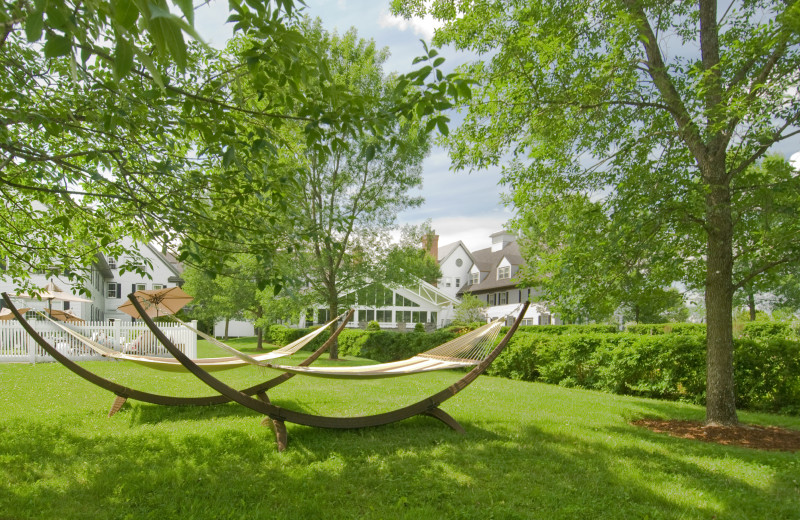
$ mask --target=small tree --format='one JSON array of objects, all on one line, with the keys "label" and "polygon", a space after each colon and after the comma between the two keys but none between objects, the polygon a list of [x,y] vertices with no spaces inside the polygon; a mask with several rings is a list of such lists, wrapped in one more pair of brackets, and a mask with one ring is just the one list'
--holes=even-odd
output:
[{"label": "small tree", "polygon": [[469,294],[465,294],[459,304],[454,307],[455,312],[454,321],[460,323],[470,323],[482,321],[485,321],[486,317],[485,310],[487,304],[474,295]]}]

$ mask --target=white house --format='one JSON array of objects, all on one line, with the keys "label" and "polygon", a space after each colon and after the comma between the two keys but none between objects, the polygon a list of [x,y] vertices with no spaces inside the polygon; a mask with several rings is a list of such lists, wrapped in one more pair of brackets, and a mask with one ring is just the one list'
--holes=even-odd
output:
[{"label": "white house", "polygon": [[[84,287],[91,293],[91,302],[68,302],[55,300],[51,304],[51,308],[59,310],[69,310],[77,316],[87,321],[104,321],[112,319],[132,320],[132,317],[116,309],[127,300],[127,294],[143,289],[159,289],[183,284],[179,263],[150,244],[134,243],[132,239],[123,239],[126,246],[136,245],[140,255],[148,260],[151,266],[144,266],[149,277],[145,277],[135,272],[120,273],[119,267],[126,259],[107,258],[101,254],[97,254],[95,261],[91,266],[89,279]],[[31,279],[36,286],[43,287],[51,281],[66,292],[74,292],[72,283],[57,272],[31,274]],[[0,276],[0,291],[14,294],[16,289],[13,283],[4,276]],[[48,302],[26,299],[23,305],[37,309],[47,308]]]},{"label": "white house", "polygon": [[440,289],[460,299],[465,294],[472,294],[487,303],[487,317],[492,319],[504,316],[513,311],[520,303],[528,300],[532,302],[524,318],[523,325],[561,324],[559,317],[550,313],[544,303],[536,301],[538,294],[534,288],[518,286],[515,280],[519,270],[524,264],[515,235],[507,231],[501,231],[491,235],[492,243],[491,247],[470,252],[461,241],[438,247],[438,237],[434,237],[433,243],[437,248],[430,253],[436,253],[442,272],[442,277],[439,282]]}]

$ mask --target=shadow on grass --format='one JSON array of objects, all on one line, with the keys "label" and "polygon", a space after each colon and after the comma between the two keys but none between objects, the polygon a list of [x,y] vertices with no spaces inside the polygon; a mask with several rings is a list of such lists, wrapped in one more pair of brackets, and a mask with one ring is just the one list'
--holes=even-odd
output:
[{"label": "shadow on grass", "polygon": [[[796,513],[797,496],[786,495],[792,488],[789,466],[776,465],[769,486],[755,486],[743,476],[728,475],[724,466],[713,472],[696,461],[711,459],[712,468],[732,458],[750,465],[770,464],[770,459],[733,450],[683,443],[676,439],[657,437],[633,428],[613,428],[614,442],[575,435],[549,433],[529,424],[514,434],[494,432],[466,422],[467,435],[457,435],[432,418],[418,417],[397,424],[361,430],[322,430],[289,425],[290,450],[276,454],[270,430],[259,426],[235,428],[225,424],[240,406],[203,408],[203,417],[169,429],[154,429],[148,422],[112,437],[77,434],[70,427],[26,421],[3,422],[0,438],[3,477],[0,484],[0,516],[52,518],[538,518],[711,518],[715,515],[727,518],[789,518]],[[191,419],[198,410],[147,406],[139,413]]]}]

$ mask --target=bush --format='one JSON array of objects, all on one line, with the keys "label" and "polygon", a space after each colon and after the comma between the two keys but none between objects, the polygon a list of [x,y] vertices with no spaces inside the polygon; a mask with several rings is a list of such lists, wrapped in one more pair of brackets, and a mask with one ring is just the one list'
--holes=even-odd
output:
[{"label": "bush", "polygon": [[693,323],[663,323],[661,324],[646,324],[628,325],[624,331],[634,334],[647,335],[673,334],[682,335],[700,335],[705,336],[706,332],[706,325]]},{"label": "bush", "polygon": [[366,329],[368,331],[376,331],[381,330],[380,326],[378,322],[373,320],[374,321],[371,321],[367,324]]},{"label": "bush", "polygon": [[414,327],[414,332],[425,332],[425,327],[423,323],[416,323]]},{"label": "bush", "polygon": [[797,339],[798,335],[789,323],[785,322],[748,322],[743,325],[741,335],[742,338],[761,340],[766,340],[774,338],[791,339]]},{"label": "bush", "polygon": [[393,331],[369,331],[349,329],[342,332],[339,337],[339,354],[368,358],[380,362],[386,362],[406,359],[453,339],[458,335],[446,330],[435,331],[429,334],[406,334]]},{"label": "bush", "polygon": [[[283,325],[272,325],[264,329],[264,341],[279,346],[284,346],[312,332],[317,327],[307,328],[290,328]],[[331,333],[330,329],[323,332],[307,345],[304,346],[302,350],[314,350],[320,346],[330,337]]]},{"label": "bush", "polygon": [[800,342],[779,338],[769,338],[760,342],[749,338],[735,339],[734,364],[734,371],[736,383],[737,407],[784,413],[800,414]]},{"label": "bush", "polygon": [[[518,332],[523,332],[556,335],[597,333],[617,333],[618,329],[616,325],[593,324],[587,324],[585,325],[527,325],[518,327]],[[500,334],[505,334],[509,327],[503,327]]]}]

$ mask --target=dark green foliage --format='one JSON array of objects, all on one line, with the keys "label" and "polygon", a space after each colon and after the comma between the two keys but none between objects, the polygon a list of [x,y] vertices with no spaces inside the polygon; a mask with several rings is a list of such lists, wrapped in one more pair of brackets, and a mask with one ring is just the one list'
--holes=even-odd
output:
[{"label": "dark green foliage", "polygon": [[775,338],[798,339],[798,331],[792,328],[791,324],[786,322],[749,322],[744,325],[742,330],[741,337],[758,340],[762,339]]},{"label": "dark green foliage", "polygon": [[[294,341],[311,332],[314,328],[290,328],[283,325],[273,325],[265,328],[264,335],[264,341],[279,346],[284,346]],[[331,332],[329,330],[322,333],[316,338],[301,350],[314,350],[330,337]]]},{"label": "dark green foliage", "polygon": [[694,323],[663,323],[661,324],[645,324],[631,325],[627,326],[625,330],[630,333],[644,335],[674,334],[685,335],[692,335],[696,334],[705,335],[706,331],[706,325]]},{"label": "dark green foliage", "polygon": [[774,337],[759,341],[745,338],[735,340],[734,363],[736,375],[737,406],[750,409],[774,411],[783,413],[800,414],[800,342]]},{"label": "dark green foliage", "polygon": [[420,323],[416,323],[414,327],[414,332],[425,332],[425,328],[424,324]]},{"label": "dark green foliage", "polygon": [[[600,333],[615,333],[619,331],[616,325],[594,324],[582,324],[580,325],[540,325],[520,326],[518,329],[519,332],[525,332],[556,335],[573,334]],[[509,327],[503,327],[500,334],[505,334]]]},{"label": "dark green foliage", "polygon": [[[534,333],[527,330],[517,333],[508,346],[488,370],[490,374],[519,380],[536,381],[570,387],[579,387],[616,393],[685,401],[701,404],[705,403],[706,353],[704,326],[694,324],[671,324],[672,328],[637,326],[636,333],[621,333],[553,334],[548,331]],[[737,406],[748,409],[800,414],[800,342],[781,338],[786,329],[778,327],[771,329],[760,329],[765,335],[756,340],[745,338],[737,340],[734,360],[736,372]],[[767,337],[765,331],[776,332],[777,337]]]},{"label": "dark green foliage", "polygon": [[378,322],[373,320],[374,321],[371,321],[367,324],[366,329],[368,331],[376,331],[381,330],[380,326]]},{"label": "dark green foliage", "polygon": [[341,355],[363,357],[382,362],[386,362],[409,358],[455,338],[456,334],[444,329],[428,334],[408,334],[391,331],[378,331],[344,330],[339,337],[339,351]]}]

